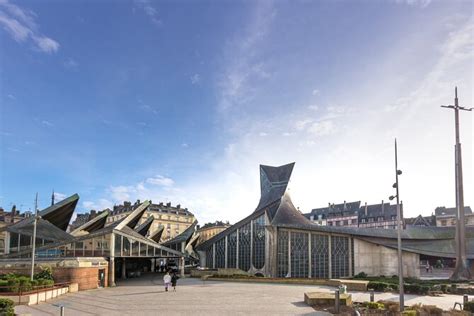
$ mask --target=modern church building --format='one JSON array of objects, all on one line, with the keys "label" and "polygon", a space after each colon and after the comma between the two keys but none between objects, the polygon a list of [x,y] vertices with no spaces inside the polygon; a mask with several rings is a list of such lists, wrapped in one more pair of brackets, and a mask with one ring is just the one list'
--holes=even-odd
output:
[{"label": "modern church building", "polygon": [[[337,278],[350,277],[362,272],[372,275],[398,275],[397,256],[397,229],[389,229],[319,226],[313,223],[294,207],[287,189],[294,163],[278,167],[260,165],[261,196],[257,207],[253,213],[214,237],[197,246],[201,266],[209,268],[237,268],[254,275],[261,275],[269,277],[318,278]],[[404,276],[420,277],[420,257],[455,259],[455,229],[447,227],[414,227],[401,231]],[[468,227],[466,231],[468,258],[471,264],[474,257],[474,230]]]}]

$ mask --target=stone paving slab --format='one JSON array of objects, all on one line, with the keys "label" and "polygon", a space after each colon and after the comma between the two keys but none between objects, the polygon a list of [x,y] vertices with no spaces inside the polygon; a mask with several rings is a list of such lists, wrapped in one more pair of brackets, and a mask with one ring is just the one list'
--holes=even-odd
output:
[{"label": "stone paving slab", "polygon": [[[58,305],[66,305],[66,315],[153,315],[161,314],[174,315],[227,315],[326,315],[322,313],[315,313],[314,309],[304,303],[304,293],[315,291],[333,291],[334,287],[276,284],[263,284],[211,281],[203,282],[199,279],[184,278],[179,280],[177,292],[165,292],[160,277],[146,275],[137,279],[132,279],[120,283],[118,287],[84,291],[69,294],[38,305],[28,306],[17,306],[14,310],[18,313],[36,315],[59,315]],[[407,305],[419,303],[436,305],[448,310],[453,307],[455,301],[463,301],[460,296],[446,295],[442,297],[421,297],[407,294],[405,300]],[[368,293],[351,291],[354,301],[366,301],[370,298]],[[377,293],[376,300],[383,299],[398,300],[398,296],[393,293]]]}]

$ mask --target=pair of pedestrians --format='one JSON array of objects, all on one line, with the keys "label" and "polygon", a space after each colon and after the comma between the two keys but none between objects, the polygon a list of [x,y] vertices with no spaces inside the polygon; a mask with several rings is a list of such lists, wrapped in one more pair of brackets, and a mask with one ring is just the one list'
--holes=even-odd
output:
[{"label": "pair of pedestrians", "polygon": [[171,276],[167,271],[163,278],[164,283],[165,287],[165,291],[168,291],[168,289],[170,286],[170,284],[173,288],[173,291],[176,291],[176,287],[177,281],[179,278],[174,271],[172,275]]}]

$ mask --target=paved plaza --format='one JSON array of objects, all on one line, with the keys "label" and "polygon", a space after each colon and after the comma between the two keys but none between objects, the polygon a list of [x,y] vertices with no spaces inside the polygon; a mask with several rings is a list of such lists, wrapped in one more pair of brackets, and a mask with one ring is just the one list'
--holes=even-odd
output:
[{"label": "paved plaza", "polygon": [[[309,291],[333,291],[331,287],[233,282],[215,281],[207,281],[203,284],[202,280],[190,278],[179,279],[177,292],[165,292],[162,283],[161,275],[148,274],[140,278],[128,280],[120,283],[118,287],[83,291],[66,295],[38,305],[16,307],[16,313],[36,315],[59,315],[59,305],[65,305],[67,315],[191,315],[256,315],[317,315],[314,310],[303,303],[303,293]],[[406,295],[406,304],[411,305],[417,303],[434,304],[446,309],[452,308],[455,301],[463,300],[460,296],[446,295],[439,297],[425,297]],[[357,292],[352,292],[354,301],[365,301],[370,298],[367,293]],[[381,293],[376,295],[376,299],[386,299],[397,300],[397,295],[392,293]]]}]

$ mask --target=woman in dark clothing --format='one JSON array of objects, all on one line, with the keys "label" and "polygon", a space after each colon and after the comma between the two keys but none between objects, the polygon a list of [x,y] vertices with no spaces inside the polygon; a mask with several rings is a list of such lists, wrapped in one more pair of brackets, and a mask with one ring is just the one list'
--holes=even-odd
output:
[{"label": "woman in dark clothing", "polygon": [[173,288],[173,291],[176,291],[176,287],[177,281],[179,278],[174,271],[171,279],[171,284]]}]

